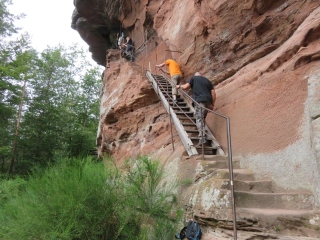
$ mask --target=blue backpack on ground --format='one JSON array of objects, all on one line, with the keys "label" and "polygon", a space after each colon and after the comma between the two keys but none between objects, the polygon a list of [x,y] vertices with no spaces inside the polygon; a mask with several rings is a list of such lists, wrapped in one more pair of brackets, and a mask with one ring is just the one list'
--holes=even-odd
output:
[{"label": "blue backpack on ground", "polygon": [[175,235],[175,238],[178,239],[182,240],[182,239],[186,238],[189,240],[200,240],[202,235],[201,229],[198,223],[194,221],[190,220],[187,225],[179,233]]}]

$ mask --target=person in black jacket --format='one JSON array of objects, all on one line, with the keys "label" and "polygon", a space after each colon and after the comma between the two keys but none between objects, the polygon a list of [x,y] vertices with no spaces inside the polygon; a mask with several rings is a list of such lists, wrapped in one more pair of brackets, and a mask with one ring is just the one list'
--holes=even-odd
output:
[{"label": "person in black jacket", "polygon": [[203,132],[202,130],[205,126],[205,119],[207,115],[208,111],[205,109],[209,109],[213,110],[214,104],[216,100],[216,95],[215,90],[212,83],[208,79],[204,77],[198,72],[193,76],[189,79],[188,82],[182,85],[176,85],[177,89],[182,88],[180,89],[186,90],[191,88],[192,90],[193,99],[199,104],[195,104],[195,110],[196,124],[198,129],[199,135],[199,141],[198,145],[202,145],[202,143],[206,143],[207,141],[205,136],[203,136]]},{"label": "person in black jacket", "polygon": [[125,41],[124,45],[126,48],[125,53],[128,57],[128,55],[130,56],[130,60],[132,63],[133,59],[133,42],[131,38],[129,37],[127,37],[126,39],[126,43]]}]

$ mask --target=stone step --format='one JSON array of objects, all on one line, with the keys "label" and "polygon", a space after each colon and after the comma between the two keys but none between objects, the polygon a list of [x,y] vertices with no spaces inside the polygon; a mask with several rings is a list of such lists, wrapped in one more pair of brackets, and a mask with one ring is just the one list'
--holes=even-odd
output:
[{"label": "stone step", "polygon": [[[221,160],[229,161],[229,160],[228,156],[219,155],[215,156],[209,155],[204,155],[204,158],[202,158],[202,156],[197,157],[197,160],[214,161]],[[238,160],[234,158],[233,157],[233,161],[240,161]]]},{"label": "stone step", "polygon": [[[234,180],[234,190],[239,192],[240,191],[254,192],[267,193],[272,193],[272,182],[270,181],[244,181]],[[214,181],[220,183],[220,189],[223,189],[230,190],[230,180],[224,179],[222,179],[220,180],[224,182],[222,184],[217,180]]]},{"label": "stone step", "polygon": [[[207,161],[205,160],[201,162],[202,165],[205,170],[212,168],[223,169],[228,169],[228,161],[224,160]],[[233,168],[236,169],[240,169],[240,161],[233,161]]]},{"label": "stone step", "polygon": [[[250,230],[251,227],[255,227],[269,229],[277,231],[284,231],[287,229],[289,229],[291,233],[296,232],[300,234],[307,230],[309,236],[313,236],[317,238],[304,238],[307,239],[320,239],[320,233],[318,229],[319,227],[319,220],[314,220],[319,218],[317,211],[307,210],[300,210],[292,209],[294,210],[276,208],[272,209],[268,208],[263,209],[259,208],[236,208],[237,222],[237,229],[242,230]],[[276,238],[279,239],[285,239],[283,238]],[[295,238],[289,238],[292,239],[297,239]]]},{"label": "stone step", "polygon": [[314,200],[313,196],[309,193],[305,193],[301,192],[297,193],[260,193],[241,191],[235,191],[235,201],[237,207],[246,208],[261,208],[280,209],[284,209],[307,210],[311,210],[314,204]]},{"label": "stone step", "polygon": [[[248,181],[252,181],[255,180],[254,177],[253,173],[250,170],[246,169],[233,169],[233,176],[234,180]],[[229,174],[229,169],[218,169],[212,168],[214,169],[210,169],[211,172],[213,177],[221,179],[230,179]],[[207,170],[209,171],[209,169]]]},{"label": "stone step", "polygon": [[234,183],[234,187],[235,191],[257,192],[266,193],[273,193],[272,185],[272,181],[270,180],[266,180],[248,181],[243,181],[235,180]]}]

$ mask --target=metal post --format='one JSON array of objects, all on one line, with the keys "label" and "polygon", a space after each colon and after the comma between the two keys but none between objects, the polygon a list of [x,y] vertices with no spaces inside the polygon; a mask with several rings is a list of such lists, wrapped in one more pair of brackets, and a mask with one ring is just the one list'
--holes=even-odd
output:
[{"label": "metal post", "polygon": [[201,105],[199,105],[201,110],[201,133],[202,149],[202,157],[204,160],[204,112],[203,112],[204,110]]},{"label": "metal post", "polygon": [[229,167],[230,181],[231,191],[232,201],[233,219],[233,226],[234,236],[234,240],[237,240],[237,236],[236,219],[236,211],[235,206],[234,187],[233,170],[232,157],[231,142],[230,125],[230,121],[228,117],[226,117],[227,133],[228,149]]},{"label": "metal post", "polygon": [[[167,97],[169,106],[169,110],[170,124],[171,139],[172,143],[173,151],[175,150],[174,145],[173,137],[172,126],[172,119],[171,115],[172,107],[170,105],[169,101],[171,98],[169,95],[169,84],[170,83],[166,82],[167,92],[168,96]],[[173,102],[172,103],[173,105]]]}]

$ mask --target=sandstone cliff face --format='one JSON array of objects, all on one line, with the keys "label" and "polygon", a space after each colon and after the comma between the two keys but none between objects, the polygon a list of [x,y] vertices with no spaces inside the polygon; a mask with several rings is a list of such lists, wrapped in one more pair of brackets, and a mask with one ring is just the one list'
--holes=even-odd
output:
[{"label": "sandstone cliff face", "polygon": [[[145,76],[145,69],[155,70],[155,65],[170,57],[175,58],[181,65],[185,81],[196,71],[200,71],[215,84],[217,94],[216,111],[230,117],[233,153],[241,162],[241,167],[249,168],[254,172],[257,179],[269,178],[273,180],[277,188],[287,190],[308,190],[314,195],[316,208],[320,207],[320,116],[320,11],[319,0],[249,0],[245,1],[225,0],[111,0],[74,0],[75,8],[72,25],[89,45],[93,58],[98,64],[107,66],[104,75],[101,92],[101,116],[98,133],[98,151],[111,153],[120,162],[126,158],[140,154],[152,154],[160,158],[165,163],[175,165],[170,170],[181,176],[196,176],[196,165],[191,161],[185,170],[186,162],[180,158],[185,154],[175,129],[171,127],[169,118]],[[115,33],[123,31],[133,39],[136,47],[134,63],[128,62],[120,57],[118,50],[106,50],[111,47]],[[226,146],[225,126],[223,120],[209,114],[207,124],[222,144]]]}]

